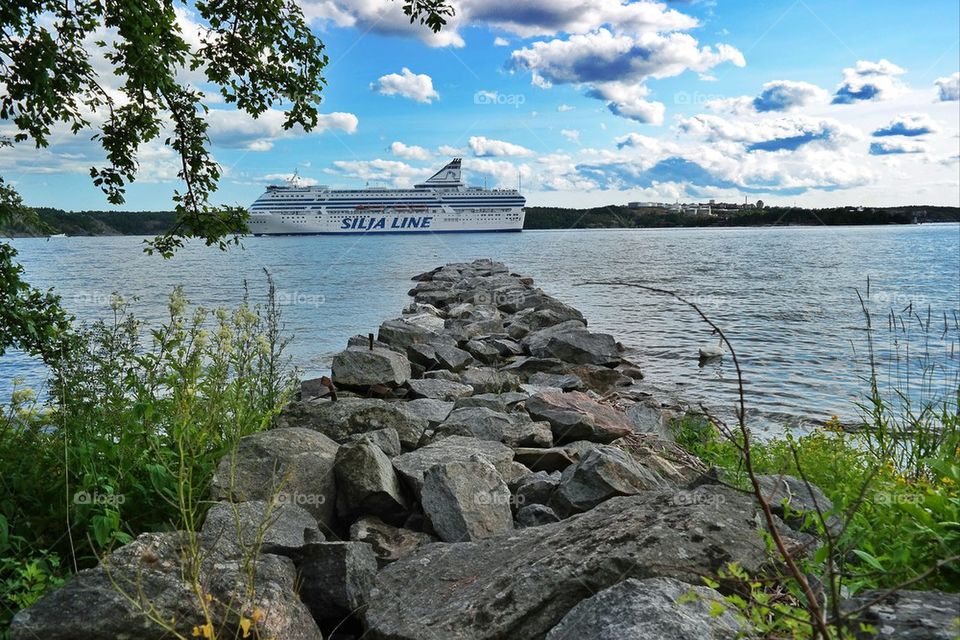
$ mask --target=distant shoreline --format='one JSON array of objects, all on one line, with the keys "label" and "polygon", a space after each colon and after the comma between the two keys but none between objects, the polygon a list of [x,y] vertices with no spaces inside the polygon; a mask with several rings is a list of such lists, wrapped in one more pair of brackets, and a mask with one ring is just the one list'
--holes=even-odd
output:
[{"label": "distant shoreline", "polygon": [[[619,205],[587,209],[571,209],[548,207],[527,207],[524,230],[650,229],[663,228],[760,228],[769,227],[902,225],[916,223],[943,223],[960,222],[960,207],[921,206],[880,207],[841,207],[825,209],[810,209],[795,207],[742,208],[733,212],[727,211],[716,214],[693,214],[650,208],[633,208]],[[50,229],[44,233],[35,228],[13,226],[0,229],[0,234],[15,237],[43,237],[60,234],[71,236],[151,236],[163,233],[174,225],[173,211],[144,211],[136,212],[92,211],[69,212],[50,208],[36,208],[41,220]]]}]

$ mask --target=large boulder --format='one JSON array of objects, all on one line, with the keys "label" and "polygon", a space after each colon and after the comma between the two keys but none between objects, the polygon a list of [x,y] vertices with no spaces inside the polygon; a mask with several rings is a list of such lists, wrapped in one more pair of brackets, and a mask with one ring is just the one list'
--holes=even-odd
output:
[{"label": "large boulder", "polygon": [[435,541],[433,537],[428,534],[390,525],[375,516],[368,516],[358,520],[350,527],[350,539],[370,544],[377,558],[378,564],[382,567],[411,553],[419,547]]},{"label": "large boulder", "polygon": [[401,445],[397,431],[394,428],[388,427],[367,432],[354,434],[349,437],[349,442],[355,442],[366,441],[376,446],[385,454],[389,457],[395,456],[401,454]]},{"label": "large boulder", "polygon": [[[880,591],[864,591],[840,604],[842,612],[850,617],[850,628],[860,640],[956,640],[960,631],[960,594],[937,591],[913,591],[904,589],[892,594],[886,594]],[[861,630],[861,625],[867,625],[877,633]]]},{"label": "large boulder", "polygon": [[295,505],[270,503],[263,501],[249,501],[237,503],[219,502],[213,504],[207,512],[200,534],[201,543],[208,548],[215,548],[220,555],[232,559],[256,556],[260,553],[273,553],[285,555],[307,544],[324,541],[324,535],[320,532],[316,519],[304,509]]},{"label": "large boulder", "polygon": [[504,393],[488,393],[458,398],[455,402],[454,409],[473,407],[482,407],[501,412],[506,412],[515,408],[517,404],[524,401],[529,397],[528,394],[521,392],[506,392]]},{"label": "large boulder", "polygon": [[419,398],[410,401],[399,403],[396,405],[399,410],[418,421],[426,421],[429,427],[434,427],[445,420],[449,415],[455,406],[453,402],[428,398]]},{"label": "large boulder", "polygon": [[552,445],[552,432],[549,424],[545,422],[534,422],[524,413],[516,413],[508,414],[481,407],[454,409],[447,419],[436,428],[436,435],[458,435],[475,437],[479,439],[499,441],[512,447],[548,447]]},{"label": "large boulder", "polygon": [[516,504],[521,507],[533,504],[547,505],[551,497],[561,480],[562,475],[558,470],[551,473],[543,471],[537,471],[521,478],[513,488]]},{"label": "large boulder", "polygon": [[499,394],[515,390],[519,387],[520,381],[518,377],[508,372],[486,367],[472,367],[463,371],[460,375],[460,382],[472,387],[475,394],[486,394],[490,393]]},{"label": "large boulder", "polygon": [[544,343],[534,342],[530,349],[531,355],[544,358],[556,358],[568,363],[614,366],[621,361],[620,353],[613,335],[589,332],[585,329],[574,329],[565,331],[556,332]]},{"label": "large boulder", "polygon": [[214,499],[236,502],[255,501],[275,501],[302,507],[318,520],[320,524],[329,527],[333,525],[336,488],[333,468],[339,445],[322,433],[302,428],[279,428],[253,434],[240,439],[235,451],[221,460],[213,476],[212,491]]},{"label": "large boulder", "polygon": [[513,451],[508,447],[498,442],[482,440],[476,438],[460,436],[450,436],[408,453],[395,457],[392,461],[395,469],[407,482],[419,501],[425,473],[433,465],[450,462],[467,462],[473,455],[478,454],[492,464],[502,476],[510,476],[513,459]]},{"label": "large boulder", "polygon": [[279,425],[302,427],[321,432],[337,442],[344,443],[349,441],[353,435],[391,427],[396,430],[402,446],[407,449],[416,448],[429,422],[404,410],[404,402],[389,402],[380,399],[354,398],[345,397],[337,401],[323,400],[314,400],[291,403],[280,416]]},{"label": "large boulder", "polygon": [[[586,331],[585,324],[583,321],[573,319],[538,330],[533,330],[519,342],[526,352],[532,355],[545,352],[546,346],[553,337],[572,331]],[[554,356],[538,356],[541,357],[556,357]]]},{"label": "large boulder", "polygon": [[557,392],[541,392],[529,398],[524,404],[532,419],[550,422],[554,435],[554,440],[559,443],[564,443],[579,440],[586,440],[603,443],[608,443],[633,432],[632,424],[625,414],[612,407],[597,402],[584,393],[578,392],[561,393]]},{"label": "large boulder", "polygon": [[300,597],[318,622],[323,625],[336,624],[364,609],[378,566],[376,557],[371,546],[363,542],[348,541],[310,544],[301,549],[294,558],[298,571]]},{"label": "large boulder", "polygon": [[472,395],[473,391],[471,386],[456,382],[434,379],[415,379],[408,381],[407,385],[410,390],[410,396],[413,398],[425,398],[442,400],[447,401],[454,401],[459,397]]},{"label": "large boulder", "polygon": [[425,546],[382,570],[377,576],[366,611],[369,638],[399,640],[441,637],[450,640],[473,640],[544,637],[578,602],[628,578],[673,577],[693,585],[734,561],[750,574],[757,574],[770,558],[764,540],[757,530],[756,506],[749,496],[725,487],[705,486],[690,492],[692,500],[676,501],[674,491],[657,491],[612,499],[583,514],[556,523],[516,530],[474,542]]},{"label": "large boulder", "polygon": [[334,356],[332,364],[332,378],[336,386],[345,388],[366,389],[375,385],[384,385],[395,387],[402,385],[411,377],[410,363],[406,356],[390,349],[377,348],[371,349],[351,347]]},{"label": "large boulder", "polygon": [[547,634],[546,640],[613,640],[659,638],[674,640],[733,640],[740,637],[744,628],[721,594],[711,588],[691,585],[671,578],[651,578],[643,580],[629,579],[606,589],[580,602]]},{"label": "large boulder", "polygon": [[336,457],[335,472],[337,483],[337,510],[339,515],[346,520],[365,514],[377,514],[385,519],[398,522],[403,518],[408,506],[400,482],[392,466],[391,459],[376,446],[368,442],[363,441],[341,446]]},{"label": "large boulder", "polygon": [[[214,549],[202,547],[199,556],[194,556],[187,533],[144,533],[132,542],[112,552],[104,563],[94,568],[80,571],[63,586],[51,592],[14,617],[10,629],[11,640],[114,640],[118,638],[165,639],[172,636],[193,637],[208,624],[226,637],[242,637],[244,624],[256,625],[248,632],[260,637],[271,637],[295,640],[322,640],[321,632],[297,594],[295,564],[288,558],[270,554],[259,556],[252,562],[227,558]],[[185,558],[199,560],[199,583],[206,594],[202,602],[194,586],[182,578],[188,570]]]},{"label": "large boulder", "polygon": [[621,449],[610,446],[599,446],[585,453],[579,462],[566,468],[563,472],[558,487],[552,496],[551,505],[558,511],[566,514],[589,510],[612,497],[629,495],[669,486],[661,477],[639,464]]},{"label": "large boulder", "polygon": [[399,350],[405,350],[412,345],[427,342],[435,338],[435,332],[402,319],[387,320],[380,325],[378,336],[379,341]]},{"label": "large boulder", "polygon": [[516,512],[516,528],[523,528],[548,524],[560,521],[559,516],[548,506],[541,504],[529,504],[523,506]]},{"label": "large boulder", "polygon": [[485,538],[513,528],[510,492],[496,468],[481,456],[475,454],[468,461],[440,463],[431,467],[425,472],[422,493],[422,507],[438,535],[446,542],[460,542]]}]

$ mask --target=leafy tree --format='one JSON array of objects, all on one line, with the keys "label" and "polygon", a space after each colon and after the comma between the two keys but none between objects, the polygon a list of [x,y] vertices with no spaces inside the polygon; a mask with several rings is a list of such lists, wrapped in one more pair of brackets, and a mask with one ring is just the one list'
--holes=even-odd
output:
[{"label": "leafy tree", "polygon": [[[192,5],[204,25],[197,47],[177,24],[177,2],[170,0],[78,0],[14,0],[0,4],[0,119],[14,124],[13,144],[32,143],[38,148],[47,147],[55,127],[64,127],[74,134],[90,131],[106,153],[103,165],[90,168],[90,176],[112,205],[123,204],[126,185],[135,180],[138,169],[137,148],[159,138],[179,155],[181,188],[174,193],[176,221],[171,229],[147,243],[147,251],[170,257],[190,236],[221,248],[236,240],[235,232],[246,230],[247,212],[241,208],[212,206],[209,201],[222,173],[211,155],[204,93],[184,79],[185,74],[198,74],[217,88],[224,101],[256,118],[274,105],[284,107],[284,128],[313,129],[317,124],[327,58],[323,43],[312,33],[296,0],[196,0]],[[67,322],[55,296],[32,289],[21,279],[22,269],[14,262],[15,250],[0,243],[0,350],[13,346],[46,356],[52,351],[46,342]],[[402,11],[411,20],[439,32],[454,10],[442,0],[403,0]],[[0,226],[32,216],[10,184],[0,182]],[[105,63],[120,83],[118,91],[105,86],[99,71]]]}]

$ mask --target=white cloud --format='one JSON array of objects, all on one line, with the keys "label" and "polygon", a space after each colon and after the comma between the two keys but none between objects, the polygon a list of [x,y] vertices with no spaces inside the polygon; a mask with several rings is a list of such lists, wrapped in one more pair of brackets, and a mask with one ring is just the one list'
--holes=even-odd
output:
[{"label": "white cloud", "polygon": [[560,133],[564,137],[574,142],[579,143],[580,130],[576,130],[562,129]]},{"label": "white cloud", "polygon": [[802,146],[811,144],[836,148],[850,142],[862,139],[862,134],[858,129],[829,118],[818,119],[805,116],[785,116],[774,119],[759,119],[753,118],[738,120],[727,119],[711,114],[699,114],[689,118],[680,120],[677,129],[683,133],[701,137],[710,142],[734,142],[748,145],[748,149],[766,151],[795,150]]},{"label": "white cloud", "polygon": [[688,70],[703,72],[723,62],[729,62],[737,66],[745,66],[744,57],[736,48],[720,43],[716,48],[700,47],[693,37],[684,33],[642,33],[635,36],[617,33],[601,27],[597,32],[536,43],[513,52],[508,67],[514,71],[530,71],[533,85],[546,88],[558,83],[588,86],[587,95],[607,101],[609,109],[616,114],[642,122],[662,124],[664,104],[645,100],[648,90],[643,83],[647,80],[676,76]]},{"label": "white cloud", "polygon": [[571,111],[575,109],[575,107],[570,105],[565,104],[561,104],[557,106],[557,111],[562,113]]},{"label": "white cloud", "polygon": [[754,109],[759,112],[772,111],[789,111],[815,103],[821,103],[827,101],[828,93],[823,89],[810,83],[785,80],[778,80],[763,84],[760,94],[751,102]]},{"label": "white cloud", "polygon": [[347,161],[334,161],[332,167],[324,170],[330,174],[367,181],[373,180],[386,182],[395,187],[408,187],[418,181],[430,176],[435,171],[431,169],[418,169],[400,161],[377,159],[368,161],[361,160]]},{"label": "white cloud", "polygon": [[410,160],[428,160],[432,158],[432,153],[424,147],[415,145],[407,145],[399,141],[395,141],[390,146],[391,153],[395,156]]},{"label": "white cloud", "polygon": [[448,23],[440,32],[435,33],[428,27],[415,23],[411,24],[409,17],[403,13],[403,3],[391,0],[298,0],[307,20],[325,26],[330,24],[340,27],[353,27],[361,33],[371,32],[385,35],[415,38],[432,47],[442,47],[446,46],[463,47],[465,43],[457,29],[464,24],[463,17],[458,5],[457,14],[448,19]]},{"label": "white cloud", "polygon": [[460,148],[447,145],[442,145],[438,147],[438,153],[445,156],[458,157],[465,155],[465,150]]},{"label": "white cloud", "polygon": [[439,95],[433,86],[432,78],[425,74],[415,74],[407,68],[403,67],[400,74],[393,73],[382,76],[369,86],[380,94],[390,96],[399,95],[420,103],[430,104],[434,98],[439,99]]},{"label": "white cloud", "polygon": [[[304,129],[297,127],[284,130],[285,113],[275,109],[269,109],[255,119],[242,111],[221,109],[211,109],[205,117],[209,125],[208,133],[213,144],[221,147],[244,148],[253,151],[266,151],[272,148],[275,140],[305,135]],[[322,133],[326,131],[340,131],[350,134],[357,132],[358,119],[354,114],[339,112],[319,115],[317,126],[313,129],[313,133]]]},{"label": "white cloud", "polygon": [[934,83],[938,90],[938,99],[941,101],[956,101],[960,100],[960,71],[949,76],[938,78]]},{"label": "white cloud", "polygon": [[855,67],[843,69],[843,81],[838,87],[833,99],[833,104],[851,104],[862,101],[877,101],[890,99],[903,92],[904,86],[897,76],[904,74],[905,70],[886,59],[882,59],[878,62],[857,61]]},{"label": "white cloud", "polygon": [[506,39],[498,36],[494,39],[493,44],[495,46],[502,47],[509,46],[510,42]]},{"label": "white cloud", "polygon": [[273,174],[268,174],[257,178],[257,181],[271,183],[287,183],[292,181],[296,183],[296,185],[306,187],[319,185],[319,182],[313,178],[307,178],[290,173],[275,173]]},{"label": "white cloud", "polygon": [[524,147],[509,142],[487,138],[480,136],[473,136],[469,138],[468,143],[475,156],[481,157],[500,156],[529,156],[533,155],[533,151]]}]

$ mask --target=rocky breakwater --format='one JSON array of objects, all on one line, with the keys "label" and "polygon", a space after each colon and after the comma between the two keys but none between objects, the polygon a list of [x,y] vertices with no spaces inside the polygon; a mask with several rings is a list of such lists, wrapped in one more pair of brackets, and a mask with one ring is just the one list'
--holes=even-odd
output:
[{"label": "rocky breakwater", "polygon": [[[331,384],[304,383],[302,396],[285,410],[274,429],[249,436],[218,467],[213,484],[213,504],[197,537],[182,532],[145,534],[15,617],[12,638],[163,638],[171,630],[187,637],[205,632],[204,619],[214,618],[219,637],[419,639],[733,638],[750,631],[716,591],[700,581],[733,561],[752,574],[762,574],[776,563],[758,529],[761,520],[752,495],[717,484],[701,463],[671,441],[666,427],[670,411],[633,387],[641,369],[624,359],[615,337],[591,331],[583,315],[495,261],[480,260],[467,264],[450,264],[416,276],[410,305],[371,336],[355,336],[333,360]],[[804,511],[828,506],[824,497],[792,479],[766,478],[772,495],[790,501],[789,520],[776,523],[787,544],[801,555],[819,545],[813,535],[799,531]],[[199,553],[200,562],[188,563],[186,550]]]}]

